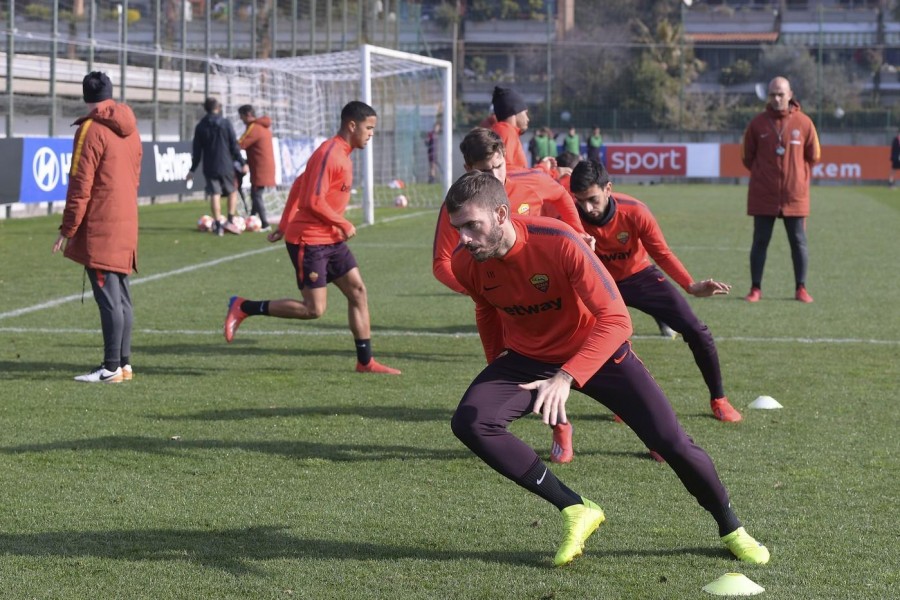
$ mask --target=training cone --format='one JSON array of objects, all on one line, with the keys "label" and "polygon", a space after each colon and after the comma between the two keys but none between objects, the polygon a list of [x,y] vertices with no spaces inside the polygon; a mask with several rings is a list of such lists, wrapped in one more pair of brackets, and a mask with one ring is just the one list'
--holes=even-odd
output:
[{"label": "training cone", "polygon": [[711,594],[721,596],[750,596],[762,593],[766,590],[742,574],[738,573],[727,573],[703,587],[702,590]]},{"label": "training cone", "polygon": [[779,402],[770,396],[764,396],[766,395],[758,397],[748,405],[749,408],[754,409],[779,409],[784,407]]}]

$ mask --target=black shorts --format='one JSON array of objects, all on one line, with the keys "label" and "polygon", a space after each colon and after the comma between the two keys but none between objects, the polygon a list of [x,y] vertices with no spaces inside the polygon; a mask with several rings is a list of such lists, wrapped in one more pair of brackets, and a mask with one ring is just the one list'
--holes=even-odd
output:
[{"label": "black shorts", "polygon": [[234,177],[217,177],[206,177],[206,182],[205,191],[207,195],[229,195],[236,190]]},{"label": "black shorts", "polygon": [[324,287],[330,282],[345,275],[350,271],[358,266],[354,256],[345,242],[339,242],[334,244],[322,245],[302,245],[286,243],[286,247],[295,270],[298,289]]}]

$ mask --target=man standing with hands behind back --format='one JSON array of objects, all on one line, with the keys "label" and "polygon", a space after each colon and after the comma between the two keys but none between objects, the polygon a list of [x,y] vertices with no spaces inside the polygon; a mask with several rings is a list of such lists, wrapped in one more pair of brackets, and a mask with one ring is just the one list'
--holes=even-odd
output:
[{"label": "man standing with hands behind back", "polygon": [[788,79],[776,76],[769,84],[767,108],[752,120],[744,134],[742,142],[742,162],[750,171],[748,195],[748,215],[754,216],[754,229],[750,257],[752,287],[745,300],[757,303],[762,297],[761,284],[768,248],[776,218],[783,219],[791,250],[795,279],[795,300],[809,304],[814,301],[806,289],[808,254],[806,234],[806,220],[810,211],[810,183],[812,167],[820,159],[821,151],[818,136],[812,120],[802,112],[800,104],[795,100]]},{"label": "man standing with hands behind back", "polygon": [[94,71],[83,78],[83,97],[89,112],[74,122],[78,127],[75,136],[66,202],[58,237],[52,248],[53,254],[65,247],[63,256],[83,265],[99,309],[104,345],[104,363],[87,374],[75,377],[76,381],[91,383],[116,383],[132,379],[130,360],[133,313],[128,277],[136,267],[138,232],[137,196],[141,170],[142,146],[135,116],[130,106],[114,102],[112,83],[105,73]]},{"label": "man standing with hands behind back", "polygon": [[259,217],[261,225],[261,231],[268,231],[270,227],[262,197],[263,193],[267,187],[274,187],[276,183],[275,172],[276,168],[273,144],[273,135],[271,130],[272,120],[267,116],[256,117],[253,105],[246,104],[239,107],[238,111],[241,121],[245,124],[246,128],[238,141],[240,148],[246,151],[250,173],[251,185],[251,214]]}]

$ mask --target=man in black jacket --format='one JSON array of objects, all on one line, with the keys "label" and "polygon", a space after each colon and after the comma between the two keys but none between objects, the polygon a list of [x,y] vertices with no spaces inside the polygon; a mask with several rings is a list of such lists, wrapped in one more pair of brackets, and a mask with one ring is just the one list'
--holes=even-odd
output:
[{"label": "man in black jacket", "polygon": [[[227,230],[232,233],[241,233],[233,221],[237,204],[237,189],[235,172],[246,173],[248,168],[241,154],[234,129],[229,120],[221,116],[221,104],[214,97],[208,97],[203,104],[206,114],[196,126],[193,139],[192,162],[188,178],[191,182],[193,174],[202,160],[203,166],[203,173],[206,180],[205,192],[210,200],[213,220],[213,231],[220,236]],[[222,195],[228,195],[228,213],[226,222],[222,222],[220,199]]]}]

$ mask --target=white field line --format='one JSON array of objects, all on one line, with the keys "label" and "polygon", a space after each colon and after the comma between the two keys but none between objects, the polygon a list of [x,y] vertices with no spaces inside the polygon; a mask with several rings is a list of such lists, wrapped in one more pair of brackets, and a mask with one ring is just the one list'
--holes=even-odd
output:
[{"label": "white field line", "polygon": [[[820,344],[850,344],[900,346],[900,340],[888,340],[853,338],[768,337],[730,336],[716,336],[718,342]],[[302,326],[292,330],[252,331],[242,333],[242,337],[282,336],[347,336],[349,331],[342,329],[319,329]],[[423,337],[457,339],[478,337],[477,332],[462,332],[456,333],[379,329],[374,332],[379,337]],[[101,329],[77,328],[4,327],[0,327],[0,333],[47,334],[61,335],[68,334],[99,334]],[[199,335],[222,336],[222,330],[156,329],[135,329],[134,333],[165,336],[195,336]],[[631,339],[652,340],[671,344],[670,339],[657,335],[634,335]]]},{"label": "white field line", "polygon": [[[184,267],[177,269],[144,277],[133,278],[129,283],[133,286],[139,285],[215,266],[221,264],[241,259],[281,248],[282,244],[273,244],[273,245],[250,251]],[[5,312],[0,313],[0,320],[12,318],[50,308],[81,299],[83,294],[73,294],[33,305]],[[417,211],[383,219],[378,223],[385,223],[414,217],[425,214],[432,214],[434,211]],[[357,229],[364,229],[368,225],[362,224]]]}]

